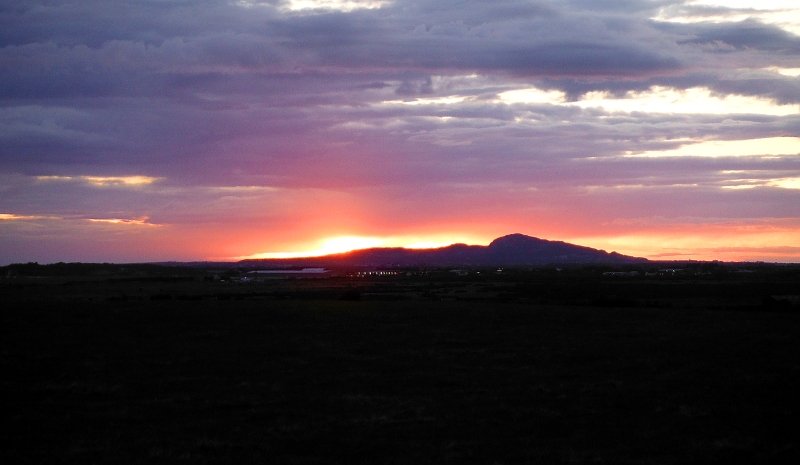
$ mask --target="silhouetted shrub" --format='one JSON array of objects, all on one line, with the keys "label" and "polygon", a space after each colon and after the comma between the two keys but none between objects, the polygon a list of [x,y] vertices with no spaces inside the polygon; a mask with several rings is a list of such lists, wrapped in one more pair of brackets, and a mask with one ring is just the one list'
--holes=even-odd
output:
[{"label": "silhouetted shrub", "polygon": [[591,299],[590,303],[592,306],[609,308],[616,307],[632,307],[638,305],[635,301],[630,299],[613,297],[606,297],[602,298]]},{"label": "silhouetted shrub", "polygon": [[787,310],[791,308],[792,304],[789,300],[777,299],[771,296],[765,296],[762,300],[762,306],[769,309],[778,310]]}]

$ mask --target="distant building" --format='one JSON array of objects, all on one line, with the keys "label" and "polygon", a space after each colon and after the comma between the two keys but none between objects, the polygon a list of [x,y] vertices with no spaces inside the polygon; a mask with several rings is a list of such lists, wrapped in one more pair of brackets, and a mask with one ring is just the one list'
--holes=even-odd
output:
[{"label": "distant building", "polygon": [[629,272],[604,272],[603,275],[606,276],[638,276],[640,272],[636,271],[631,271]]},{"label": "distant building", "polygon": [[283,269],[281,270],[256,270],[248,272],[248,274],[254,274],[258,275],[262,274],[275,275],[322,275],[330,273],[330,271],[323,268],[304,268],[300,270]]},{"label": "distant building", "polygon": [[660,270],[659,271],[659,275],[674,275],[682,272],[684,270],[682,269],[662,269]]}]

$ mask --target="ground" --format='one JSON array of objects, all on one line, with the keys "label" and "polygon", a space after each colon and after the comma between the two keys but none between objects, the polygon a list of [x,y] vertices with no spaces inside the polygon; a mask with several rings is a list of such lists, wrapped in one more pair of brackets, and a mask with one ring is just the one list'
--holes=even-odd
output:
[{"label": "ground", "polygon": [[793,273],[688,277],[608,278],[596,270],[582,270],[579,279],[543,271],[520,272],[511,278],[500,275],[460,277],[443,272],[372,279],[337,278],[274,280],[251,283],[204,281],[201,276],[12,277],[0,282],[2,304],[0,338],[5,424],[11,427],[1,454],[3,463],[81,462],[86,463],[182,462],[203,463],[515,463],[798,463],[797,423],[800,418],[800,314],[795,307],[774,304],[766,296],[797,294],[799,279]]}]

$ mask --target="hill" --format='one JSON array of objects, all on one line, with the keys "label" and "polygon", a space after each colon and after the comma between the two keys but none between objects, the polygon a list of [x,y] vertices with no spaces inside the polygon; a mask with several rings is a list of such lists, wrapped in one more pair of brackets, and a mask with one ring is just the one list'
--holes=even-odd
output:
[{"label": "hill", "polygon": [[567,243],[562,241],[551,241],[520,234],[512,234],[495,239],[487,246],[457,244],[435,249],[373,248],[326,256],[288,259],[243,260],[239,264],[251,266],[262,265],[287,267],[306,266],[479,266],[539,266],[551,264],[617,264],[646,263],[647,259],[628,256],[620,254]]}]

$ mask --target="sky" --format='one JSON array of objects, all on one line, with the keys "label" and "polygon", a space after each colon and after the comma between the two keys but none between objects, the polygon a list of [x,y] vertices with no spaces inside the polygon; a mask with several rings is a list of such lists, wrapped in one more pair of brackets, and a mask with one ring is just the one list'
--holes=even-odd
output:
[{"label": "sky", "polygon": [[503,234],[520,233],[653,259],[800,262],[800,4],[794,0],[117,0],[17,0],[0,2],[0,262],[122,262],[223,260],[317,254],[374,246],[436,247],[452,243],[486,244]]}]

